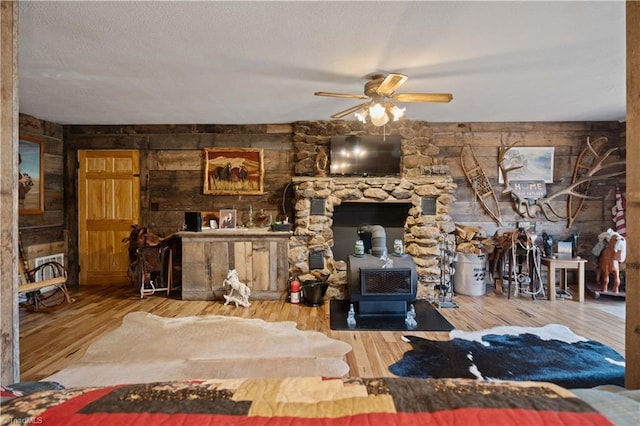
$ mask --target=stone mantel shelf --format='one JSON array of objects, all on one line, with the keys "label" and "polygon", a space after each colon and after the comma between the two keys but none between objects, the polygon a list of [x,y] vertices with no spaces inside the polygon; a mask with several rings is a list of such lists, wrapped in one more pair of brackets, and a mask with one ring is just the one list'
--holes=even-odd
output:
[{"label": "stone mantel shelf", "polygon": [[379,203],[390,204],[408,204],[412,202],[409,198],[403,199],[390,199],[380,200],[372,198],[364,198],[354,200],[341,200],[341,204],[349,203],[347,204],[356,204],[360,203],[365,204]]},{"label": "stone mantel shelf", "polygon": [[392,176],[384,177],[340,176],[323,177],[307,176],[298,176],[292,177],[292,183],[309,182],[334,182],[342,184],[365,182],[369,184],[400,184],[403,180],[415,184],[427,184],[437,182],[452,181],[451,175],[436,175],[432,176],[400,177]]}]

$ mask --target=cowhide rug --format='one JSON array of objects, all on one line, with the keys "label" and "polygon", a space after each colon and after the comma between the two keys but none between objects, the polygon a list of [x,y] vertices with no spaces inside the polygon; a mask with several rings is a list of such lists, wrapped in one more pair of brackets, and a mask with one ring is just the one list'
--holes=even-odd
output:
[{"label": "cowhide rug", "polygon": [[66,387],[91,386],[176,380],[229,378],[275,378],[301,376],[341,377],[348,373],[349,368],[344,359],[344,355],[352,350],[350,344],[330,338],[319,332],[297,330],[295,322],[267,322],[260,319],[248,319],[216,315],[166,318],[143,312],[134,312],[125,316],[121,326],[92,343],[83,357],[75,363],[44,380],[59,382]]},{"label": "cowhide rug", "polygon": [[390,372],[398,376],[422,378],[470,378],[489,380],[542,381],[558,384],[566,388],[589,388],[600,385],[609,384],[624,386],[625,360],[619,353],[604,344],[576,335],[567,327],[555,323],[542,327],[499,327],[473,332],[451,331],[449,341],[437,341],[411,336],[404,336],[414,349],[405,353],[403,358],[389,367]]}]

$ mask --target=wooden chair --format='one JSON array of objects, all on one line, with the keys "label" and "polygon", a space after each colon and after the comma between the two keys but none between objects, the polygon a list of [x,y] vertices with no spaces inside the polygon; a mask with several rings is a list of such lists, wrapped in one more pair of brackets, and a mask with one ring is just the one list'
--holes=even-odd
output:
[{"label": "wooden chair", "polygon": [[[19,305],[37,312],[42,307],[49,308],[66,302],[70,304],[74,302],[70,296],[66,287],[67,273],[63,265],[58,262],[52,261],[44,263],[34,268],[30,269],[20,242],[20,260],[18,264],[20,282],[18,286],[18,297],[24,296],[26,299]],[[51,278],[36,280],[41,276],[47,276]]]}]

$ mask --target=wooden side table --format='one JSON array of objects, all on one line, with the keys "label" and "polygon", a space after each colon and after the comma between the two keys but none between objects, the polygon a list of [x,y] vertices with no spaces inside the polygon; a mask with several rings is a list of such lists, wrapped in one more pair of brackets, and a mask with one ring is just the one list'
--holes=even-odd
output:
[{"label": "wooden side table", "polygon": [[587,261],[586,259],[576,258],[571,258],[567,259],[563,258],[554,258],[542,257],[541,262],[547,267],[548,285],[548,299],[552,301],[556,299],[555,283],[556,269],[563,269],[562,275],[566,277],[566,270],[571,269],[576,269],[578,272],[578,282],[579,302],[584,302],[585,286],[585,265]]}]

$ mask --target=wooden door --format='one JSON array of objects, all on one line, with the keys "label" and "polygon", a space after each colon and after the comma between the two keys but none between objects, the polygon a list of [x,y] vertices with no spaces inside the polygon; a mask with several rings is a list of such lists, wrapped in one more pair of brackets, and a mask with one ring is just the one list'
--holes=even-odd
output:
[{"label": "wooden door", "polygon": [[129,266],[128,247],[122,240],[130,235],[131,225],[139,223],[140,213],[139,152],[130,150],[116,151],[78,151],[79,163],[78,178],[79,258],[80,270],[79,281],[81,285],[106,284],[129,284],[127,272]]}]

